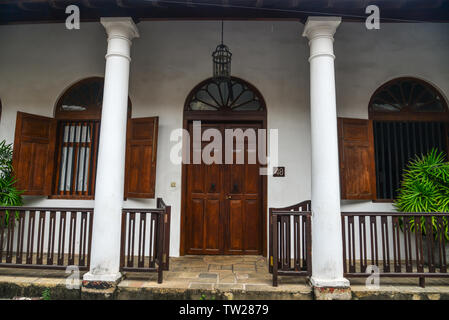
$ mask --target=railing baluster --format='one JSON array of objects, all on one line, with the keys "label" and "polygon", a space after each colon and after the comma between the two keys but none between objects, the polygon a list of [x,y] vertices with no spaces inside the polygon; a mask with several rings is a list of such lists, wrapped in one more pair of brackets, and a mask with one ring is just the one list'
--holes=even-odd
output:
[{"label": "railing baluster", "polygon": [[395,272],[400,273],[401,271],[401,260],[400,239],[400,229],[399,220],[398,216],[393,216],[392,220],[393,224],[392,226],[393,228],[393,238],[394,258],[394,268]]},{"label": "railing baluster", "polygon": [[278,235],[279,239],[278,237],[279,254],[278,256],[279,262],[279,267],[282,271],[283,268],[284,262],[284,254],[285,256],[284,249],[285,246],[284,241],[285,237],[284,232],[284,228],[282,216],[279,216],[278,219],[278,226],[279,230]]},{"label": "railing baluster", "polygon": [[389,252],[390,248],[389,241],[388,220],[388,216],[382,216],[381,219],[382,239],[382,248],[383,268],[384,272],[390,272],[390,256]]},{"label": "railing baluster", "polygon": [[370,216],[370,231],[371,251],[371,264],[374,265],[378,266],[379,265],[378,258],[378,248],[377,227],[377,220],[375,216]]},{"label": "railing baluster", "polygon": [[7,239],[7,243],[6,250],[7,248],[6,257],[6,263],[12,263],[13,251],[14,230],[15,228],[15,212],[11,210],[8,210],[8,228]]},{"label": "railing baluster", "polygon": [[439,222],[440,234],[438,240],[439,238],[440,250],[440,272],[443,273],[447,273],[447,263],[446,250],[445,227],[444,217],[437,217],[439,218]]},{"label": "railing baluster", "polygon": [[23,252],[24,235],[25,221],[25,212],[23,211],[19,211],[18,224],[18,234],[17,239],[16,260],[16,264],[22,264]]},{"label": "railing baluster", "polygon": [[61,210],[60,215],[59,231],[58,246],[58,253],[57,264],[60,265],[64,265],[64,261],[65,243],[66,222],[66,212]]},{"label": "railing baluster", "polygon": [[367,267],[367,249],[366,228],[366,221],[365,217],[358,216],[359,224],[359,231],[360,251],[360,262],[361,272],[365,272]]},{"label": "railing baluster", "polygon": [[307,236],[308,236],[307,231],[308,229],[306,216],[300,216],[300,219],[301,223],[299,227],[300,232],[302,241],[302,252],[297,254],[301,257],[298,259],[302,259],[302,265],[301,270],[308,270],[308,254],[307,247],[308,243]]},{"label": "railing baluster", "polygon": [[135,235],[135,213],[130,211],[129,215],[128,234],[128,245],[127,266],[129,267],[133,267],[134,265],[134,247],[135,241],[134,243]]},{"label": "railing baluster", "polygon": [[349,255],[349,272],[355,272],[356,270],[355,255],[355,235],[354,218],[355,217],[351,216],[349,217],[348,218],[348,230],[349,234],[348,235]]},{"label": "railing baluster", "polygon": [[3,261],[3,256],[4,238],[6,222],[6,214],[5,210],[0,210],[0,263],[4,262]]},{"label": "railing baluster", "polygon": [[294,245],[293,249],[294,253],[293,269],[296,271],[300,270],[300,249],[301,233],[299,229],[300,227],[299,216],[295,216],[294,218],[293,216],[293,243]]},{"label": "railing baluster", "polygon": [[71,210],[70,215],[69,239],[68,265],[74,265],[75,263],[75,257],[76,237],[77,213],[75,210]]},{"label": "railing baluster", "polygon": [[290,216],[282,216],[281,220],[282,226],[284,233],[283,232],[283,237],[281,238],[284,245],[284,249],[282,263],[282,269],[286,271],[290,270],[291,266],[291,233]]},{"label": "railing baluster", "polygon": [[347,253],[346,240],[346,227],[345,229],[346,221],[346,217],[342,215],[341,217],[342,233],[342,238],[343,256],[343,270],[345,275],[347,272],[347,256],[346,251]]},{"label": "railing baluster", "polygon": [[50,211],[49,228],[48,244],[47,255],[47,265],[53,265],[54,252],[54,248],[56,219],[56,212],[54,211]]},{"label": "railing baluster", "polygon": [[36,263],[39,264],[43,264],[43,254],[45,234],[45,232],[46,210],[41,210],[40,212],[39,210],[38,227],[37,247],[36,258]]},{"label": "railing baluster", "polygon": [[435,271],[434,251],[433,244],[433,231],[432,218],[431,216],[427,216],[426,218],[425,216],[426,224],[426,234],[428,253],[428,264],[429,272],[434,273]]},{"label": "railing baluster", "polygon": [[34,210],[30,210],[28,222],[28,230],[27,247],[26,260],[26,264],[33,264],[34,244],[34,240],[35,220],[35,216],[36,212]]},{"label": "railing baluster", "polygon": [[80,212],[81,216],[80,229],[80,233],[79,242],[80,240],[79,247],[79,265],[81,266],[85,266],[86,264],[86,246],[88,230],[87,229],[87,213],[85,212]]},{"label": "railing baluster", "polygon": [[421,221],[420,217],[416,216],[414,217],[415,229],[415,236],[416,256],[417,272],[423,273],[424,271],[423,247],[422,240],[422,234]]},{"label": "railing baluster", "polygon": [[411,247],[410,222],[409,217],[403,217],[404,226],[403,230],[404,236],[404,244],[405,262],[406,272],[412,272],[412,264]]},{"label": "railing baluster", "polygon": [[145,251],[145,246],[146,226],[146,212],[141,212],[140,214],[139,229],[138,250],[138,267],[144,267]]},{"label": "railing baluster", "polygon": [[151,219],[150,228],[150,236],[149,241],[150,239],[149,246],[150,251],[149,258],[149,264],[150,268],[154,268],[155,266],[156,252],[156,231],[157,213],[151,212],[150,213],[149,212]]},{"label": "railing baluster", "polygon": [[89,215],[89,223],[88,244],[87,261],[87,265],[88,269],[90,267],[91,255],[92,237],[93,224],[94,212],[93,210],[88,210],[87,212]]}]

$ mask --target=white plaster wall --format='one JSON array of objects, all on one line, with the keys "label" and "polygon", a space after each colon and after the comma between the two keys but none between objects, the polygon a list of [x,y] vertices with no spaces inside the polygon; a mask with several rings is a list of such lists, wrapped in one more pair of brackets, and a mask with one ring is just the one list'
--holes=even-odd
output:
[{"label": "white plaster wall", "polygon": [[[286,178],[268,178],[268,207],[285,206],[310,198],[310,151],[308,46],[306,39],[301,37],[303,25],[297,22],[243,21],[225,21],[225,42],[233,52],[232,73],[250,82],[260,90],[266,100],[268,111],[268,128],[279,129],[279,165],[286,167]],[[172,206],[171,257],[179,254],[181,188],[181,166],[169,162],[170,147],[174,144],[169,141],[170,131],[182,127],[182,114],[185,98],[195,85],[211,75],[211,54],[220,40],[220,23],[208,21],[150,21],[138,23],[141,38],[133,40],[130,85],[133,117],[159,116],[159,131],[156,194]],[[0,26],[0,39],[5,45],[0,50],[0,97],[3,107],[0,125],[0,138],[13,142],[16,113],[20,111],[52,116],[58,96],[71,84],[85,77],[104,75],[106,39],[103,27],[98,23],[83,23],[80,30],[66,30],[62,24]],[[367,104],[374,90],[384,82],[398,76],[417,76],[431,82],[442,91],[445,96],[449,96],[449,65],[447,58],[449,51],[449,24],[381,24],[381,30],[366,31],[363,24],[343,22],[335,36],[337,105],[339,117],[367,118]],[[390,211],[392,205],[367,201],[342,201],[342,211]],[[93,206],[93,201],[67,200],[51,200],[40,197],[26,197],[26,204],[38,206]],[[125,202],[124,207],[155,207],[155,201],[131,199]],[[176,182],[176,188],[170,188],[170,182]]]},{"label": "white plaster wall", "polygon": [[[225,22],[225,41],[233,53],[233,74],[250,82],[262,92],[268,107],[268,128],[279,128],[279,163],[287,168],[286,178],[269,178],[268,206],[282,206],[310,198],[310,182],[308,88],[307,44],[301,36],[303,26],[295,22],[233,22]],[[138,24],[141,37],[133,41],[130,86],[130,96],[133,106],[132,117],[159,116],[159,130],[156,195],[172,205],[171,256],[177,256],[179,252],[181,190],[181,166],[172,164],[169,159],[171,145],[169,139],[171,130],[182,127],[182,112],[185,100],[191,89],[199,82],[211,76],[211,54],[220,40],[220,22],[201,22],[173,21],[169,22],[143,22]],[[104,55],[106,51],[106,38],[103,28],[97,23],[84,23],[79,31],[67,31],[62,24],[5,26],[0,27],[0,39],[9,45],[0,50],[0,98],[4,107],[0,127],[0,138],[13,142],[16,112],[21,111],[52,116],[55,102],[64,89],[81,78],[104,74]],[[26,197],[26,204],[38,206],[93,206],[93,201],[50,200],[42,197]],[[155,200],[131,199],[125,202],[124,207],[155,207]],[[170,188],[170,182],[176,182],[176,188]]]},{"label": "white plaster wall", "polygon": [[[401,23],[392,24],[382,23],[379,30],[367,30],[363,23],[342,23],[335,36],[336,72],[337,104],[337,112],[339,117],[367,119],[369,101],[374,91],[384,83],[394,78],[404,76],[416,77],[429,82],[439,89],[445,98],[449,98],[449,24],[437,24],[423,23],[419,24]],[[342,201],[341,211],[394,211],[393,206],[387,203],[373,203],[369,201]]]}]

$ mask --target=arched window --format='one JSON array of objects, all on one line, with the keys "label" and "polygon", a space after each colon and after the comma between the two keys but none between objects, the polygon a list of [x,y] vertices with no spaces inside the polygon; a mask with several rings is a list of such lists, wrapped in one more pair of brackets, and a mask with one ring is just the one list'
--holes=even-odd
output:
[{"label": "arched window", "polygon": [[231,111],[240,112],[265,111],[265,104],[263,99],[258,90],[248,83],[241,79],[234,77],[232,77],[230,81],[217,81],[212,78],[207,79],[194,88],[188,98],[186,104],[185,111]]},{"label": "arched window", "polygon": [[[103,78],[97,77],[93,77],[79,81],[64,91],[58,100],[55,111],[55,117],[57,121],[56,156],[56,161],[53,188],[53,197],[70,198],[76,197],[89,198],[93,197],[95,186],[96,167],[98,152],[99,133],[101,116],[101,111],[103,95]],[[128,110],[130,110],[130,101],[128,105]]]},{"label": "arched window", "polygon": [[396,197],[402,176],[402,171],[411,158],[418,154],[425,154],[433,148],[437,148],[442,151],[448,152],[448,128],[449,116],[448,107],[444,98],[433,86],[421,80],[413,78],[398,78],[386,83],[376,90],[370,101],[369,108],[369,116],[373,123],[374,142],[377,194],[377,199],[392,199]]},{"label": "arched window", "polygon": [[[95,190],[95,183],[100,132],[101,113],[103,94],[103,78],[97,77],[91,77],[77,82],[64,91],[56,103],[54,118],[40,115],[26,113],[18,111],[15,131],[13,165],[15,171],[16,183],[17,188],[24,191],[23,195],[48,196],[52,198],[85,199],[93,199]],[[151,117],[131,119],[131,103],[128,97],[128,113],[125,180],[125,197],[146,198],[154,198],[155,190],[158,117]],[[142,162],[143,157],[151,160]]]}]

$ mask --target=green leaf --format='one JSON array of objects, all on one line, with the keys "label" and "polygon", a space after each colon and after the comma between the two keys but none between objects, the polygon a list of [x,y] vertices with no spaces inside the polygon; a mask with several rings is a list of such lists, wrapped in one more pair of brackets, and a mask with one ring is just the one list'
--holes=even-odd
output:
[{"label": "green leaf", "polygon": [[[449,212],[449,162],[445,161],[446,157],[445,153],[440,152],[435,148],[425,155],[417,155],[410,160],[406,168],[404,169],[398,195],[394,202],[395,209],[400,212]],[[444,224],[440,225],[436,217],[432,215],[432,231],[436,238],[438,237],[438,230],[442,230],[445,239],[449,241],[448,226],[448,219],[444,217]],[[426,225],[424,217],[422,217],[419,226],[425,234],[426,230]],[[411,222],[410,227],[413,231],[415,227],[414,218]]]}]

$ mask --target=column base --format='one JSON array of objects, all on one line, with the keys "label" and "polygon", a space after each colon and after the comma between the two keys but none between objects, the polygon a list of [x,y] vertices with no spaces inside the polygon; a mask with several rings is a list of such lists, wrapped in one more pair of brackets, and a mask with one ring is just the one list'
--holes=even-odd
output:
[{"label": "column base", "polygon": [[344,278],[332,280],[327,280],[313,278],[310,278],[310,283],[313,288],[314,300],[351,300],[352,296],[351,291],[350,284],[348,280]]},{"label": "column base", "polygon": [[84,274],[83,279],[83,286],[85,282],[88,283],[92,283],[96,282],[101,283],[109,283],[114,284],[118,282],[122,277],[122,275],[120,272],[111,274],[94,274],[90,272]]},{"label": "column base", "polygon": [[115,294],[118,282],[123,278],[120,272],[116,274],[107,274],[99,275],[88,272],[83,277],[81,292],[81,299],[86,300],[106,300],[113,299]]}]

